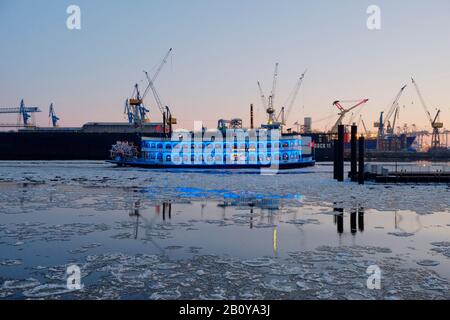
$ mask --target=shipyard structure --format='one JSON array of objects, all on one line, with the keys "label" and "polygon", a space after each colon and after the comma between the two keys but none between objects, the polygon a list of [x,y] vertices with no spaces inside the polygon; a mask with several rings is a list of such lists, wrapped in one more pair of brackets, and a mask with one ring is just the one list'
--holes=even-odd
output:
[{"label": "shipyard structure", "polygon": [[[153,76],[144,71],[147,85],[142,92],[136,83],[131,97],[126,99],[123,112],[128,121],[124,122],[90,122],[78,128],[60,127],[55,105],[50,104],[48,116],[52,126],[44,128],[35,125],[34,114],[42,111],[38,107],[26,105],[22,99],[18,107],[0,107],[0,114],[17,114],[17,123],[5,124],[0,120],[0,127],[11,131],[0,131],[0,160],[107,160],[110,156],[111,146],[120,141],[135,146],[136,152],[141,153],[142,138],[165,139],[170,138],[177,120],[172,116],[171,109],[163,103],[154,84],[171,53],[171,48],[166,54]],[[314,130],[312,117],[305,117],[303,122],[290,120],[290,115],[295,106],[297,97],[306,75],[306,71],[299,77],[290,95],[284,104],[276,106],[276,88],[278,73],[278,64],[276,64],[270,93],[265,95],[261,83],[257,82],[262,106],[268,120],[260,127],[269,130],[279,130],[283,135],[300,136],[309,138],[308,146],[315,161],[333,161],[334,153],[334,142],[337,137],[337,128],[341,125],[345,126],[344,155],[347,159],[350,153],[350,137],[349,128],[354,124],[364,129],[366,157],[378,160],[423,160],[436,158],[440,160],[450,158],[448,139],[449,130],[443,129],[443,123],[439,121],[440,109],[433,116],[430,112],[416,81],[411,79],[431,128],[431,132],[417,130],[413,124],[413,131],[399,125],[400,99],[407,85],[402,86],[392,103],[381,113],[374,125],[376,132],[369,131],[359,111],[370,99],[336,100],[332,104],[337,119],[329,130],[323,131]],[[149,122],[147,115],[149,111],[144,102],[149,93],[153,94],[155,109],[161,113],[161,122]],[[222,119],[218,121],[217,129],[222,130],[225,126],[242,128],[243,120],[238,118],[229,120]],[[251,106],[249,128],[254,129],[253,105]],[[432,144],[425,146],[424,139],[428,137]]]}]

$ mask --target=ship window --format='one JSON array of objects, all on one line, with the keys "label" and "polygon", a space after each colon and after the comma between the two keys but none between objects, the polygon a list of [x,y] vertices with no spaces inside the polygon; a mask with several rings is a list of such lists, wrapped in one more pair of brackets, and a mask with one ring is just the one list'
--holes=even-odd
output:
[{"label": "ship window", "polygon": [[162,143],[158,143],[157,147],[158,149],[162,149],[163,148],[163,144]]},{"label": "ship window", "polygon": [[150,153],[150,154],[149,158],[153,160],[156,158],[154,153]]},{"label": "ship window", "polygon": [[157,159],[160,160],[164,159],[163,158],[161,153],[158,153],[157,155]]},{"label": "ship window", "polygon": [[156,146],[156,144],[155,143],[151,143],[151,148],[153,148],[153,150]]},{"label": "ship window", "polygon": [[283,148],[288,148],[289,146],[289,142],[284,142],[282,145]]},{"label": "ship window", "polygon": [[289,155],[287,153],[283,153],[282,157],[284,161],[285,160],[288,160],[289,159]]},{"label": "ship window", "polygon": [[166,155],[166,161],[169,161],[167,162],[171,161],[171,155]]},{"label": "ship window", "polygon": [[168,149],[172,149],[172,145],[170,144],[166,144],[165,148]]}]

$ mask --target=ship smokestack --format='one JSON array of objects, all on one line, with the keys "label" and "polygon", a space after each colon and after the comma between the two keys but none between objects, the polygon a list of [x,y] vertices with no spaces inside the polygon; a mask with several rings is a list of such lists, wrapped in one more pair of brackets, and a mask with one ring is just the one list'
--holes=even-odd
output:
[{"label": "ship smokestack", "polygon": [[250,128],[253,129],[254,129],[254,117],[253,104],[251,104],[250,107]]}]

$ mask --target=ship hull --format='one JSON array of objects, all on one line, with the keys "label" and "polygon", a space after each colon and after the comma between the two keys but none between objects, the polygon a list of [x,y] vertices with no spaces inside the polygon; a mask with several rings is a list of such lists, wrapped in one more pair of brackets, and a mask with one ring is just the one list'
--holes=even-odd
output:
[{"label": "ship hull", "polygon": [[[186,165],[164,164],[154,164],[142,161],[125,161],[109,160],[106,162],[110,163],[125,167],[135,167],[151,169],[223,169],[227,170],[246,169],[263,169],[261,168],[272,169],[270,165],[234,164],[223,164],[217,165],[198,164]],[[299,162],[293,163],[280,163],[277,167],[273,167],[273,169],[285,170],[292,169],[296,169],[300,168],[311,167],[315,165],[315,160],[305,161],[307,160]]]},{"label": "ship hull", "polygon": [[[51,132],[0,132],[0,160],[104,160],[109,158],[111,146],[118,141],[128,141],[139,147],[141,138],[140,133],[117,133],[105,132],[97,133],[77,131],[78,132],[67,132],[63,131]],[[330,135],[317,133],[319,134],[310,134],[314,144],[314,159],[318,162],[333,161],[333,143]],[[366,140],[366,150],[376,150],[376,139]],[[409,149],[414,141],[414,137],[407,137],[407,148]],[[349,144],[347,144],[346,149],[349,149]]]}]

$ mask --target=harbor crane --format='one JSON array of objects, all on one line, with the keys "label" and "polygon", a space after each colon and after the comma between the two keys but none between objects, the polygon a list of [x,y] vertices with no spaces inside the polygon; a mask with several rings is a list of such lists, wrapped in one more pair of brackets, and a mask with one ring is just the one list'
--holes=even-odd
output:
[{"label": "harbor crane", "polygon": [[60,118],[56,116],[55,110],[53,104],[54,103],[51,103],[49,109],[49,117],[52,123],[53,128],[58,126],[57,123],[60,119]]},{"label": "harbor crane", "polygon": [[[392,136],[394,132],[396,122],[399,116],[399,101],[407,85],[404,85],[397,94],[394,100],[386,114],[384,117],[384,112],[381,112],[379,122],[374,123],[374,127],[378,129],[378,139],[383,139],[386,134]],[[392,126],[390,121],[392,116],[394,116]],[[386,124],[386,129],[385,127]]]},{"label": "harbor crane", "polygon": [[135,84],[133,93],[132,94],[132,98],[126,100],[124,108],[124,112],[127,116],[130,124],[134,123],[135,126],[141,126],[145,119],[146,115],[149,111],[144,105],[144,100],[149,92],[153,88],[151,88],[158,77],[167,61],[168,58],[172,52],[172,48],[170,48],[163,58],[156,71],[151,79],[145,71],[148,80],[148,84],[141,96],[138,84]]},{"label": "harbor crane", "polygon": [[297,97],[305,76],[307,70],[302,74],[295,85],[284,106],[282,107],[277,115],[275,113],[275,100],[279,65],[280,64],[276,63],[273,77],[271,94],[267,99],[262,89],[261,83],[258,81],[257,83],[261,100],[262,105],[269,117],[268,120],[268,125],[280,124],[285,127],[288,118],[290,114],[295,103]]},{"label": "harbor crane", "polygon": [[439,116],[441,111],[442,110],[438,109],[435,116],[433,118],[425,102],[418,85],[413,78],[411,78],[412,82],[414,85],[419,98],[427,116],[430,123],[433,131],[432,134],[431,149],[438,149],[441,147],[440,138],[440,131],[439,129],[443,128],[443,123],[439,121]]},{"label": "harbor crane", "polygon": [[359,126],[362,124],[366,137],[367,136],[369,135],[369,132],[364,121],[362,117],[362,115],[360,115],[358,123],[358,127]]},{"label": "harbor crane", "polygon": [[148,82],[148,86],[150,87],[157,105],[163,117],[163,124],[164,128],[163,132],[165,133],[165,126],[167,125],[169,128],[169,132],[173,131],[172,130],[172,125],[177,123],[176,118],[172,117],[172,115],[169,107],[167,106],[164,107],[159,95],[157,91],[151,78],[149,77],[148,72],[144,71],[145,74]]},{"label": "harbor crane", "polygon": [[288,98],[287,110],[286,111],[284,115],[283,124],[284,125],[286,125],[286,121],[287,121],[294,105],[296,100],[302,84],[307,71],[308,70],[305,70],[298,80],[293,90],[291,96],[290,94],[290,99]]},{"label": "harbor crane", "polygon": [[34,124],[32,120],[30,123],[30,119],[34,113],[41,112],[41,110],[37,107],[26,106],[23,99],[22,99],[19,107],[12,107],[0,108],[0,114],[18,114],[18,118],[17,123],[16,125],[1,125],[4,127],[30,127],[34,126]]},{"label": "harbor crane", "polygon": [[272,90],[270,95],[267,100],[266,98],[261,87],[261,85],[259,81],[257,82],[263,107],[266,111],[269,117],[268,122],[269,126],[273,124],[277,121],[277,117],[275,115],[275,110],[274,105],[276,88],[278,73],[278,63],[275,64],[275,69],[273,77],[272,88]]},{"label": "harbor crane", "polygon": [[[339,117],[331,129],[331,133],[337,133],[338,129],[338,126],[343,124],[342,121],[347,114],[348,113],[356,108],[365,104],[370,100],[368,99],[363,99],[361,100],[356,100],[340,101],[338,100],[333,102],[333,105],[338,108],[340,112],[338,113]],[[346,109],[342,104],[345,103],[355,103],[356,101],[357,103],[350,107]]]}]

